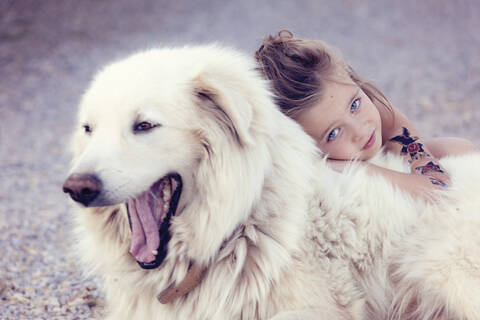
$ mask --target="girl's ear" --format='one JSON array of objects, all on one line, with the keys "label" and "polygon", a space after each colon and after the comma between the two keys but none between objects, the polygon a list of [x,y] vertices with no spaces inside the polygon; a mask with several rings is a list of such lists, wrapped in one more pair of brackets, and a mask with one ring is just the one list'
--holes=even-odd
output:
[{"label": "girl's ear", "polygon": [[[246,90],[242,90],[242,83],[236,79],[224,79],[219,75],[203,73],[194,80],[194,92],[200,101],[200,107],[210,114],[219,125],[229,134],[233,137],[240,146],[248,145],[252,143],[252,138],[249,132],[253,113],[252,107],[247,99]],[[228,75],[228,72],[222,72],[222,75]]]}]

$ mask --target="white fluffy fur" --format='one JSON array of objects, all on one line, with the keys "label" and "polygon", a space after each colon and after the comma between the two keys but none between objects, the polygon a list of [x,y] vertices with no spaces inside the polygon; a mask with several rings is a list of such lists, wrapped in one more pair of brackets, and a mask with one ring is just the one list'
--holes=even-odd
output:
[{"label": "white fluffy fur", "polygon": [[[80,254],[90,270],[99,274],[105,282],[108,319],[450,319],[480,319],[480,154],[442,160],[442,164],[451,174],[452,186],[436,203],[417,200],[395,189],[380,177],[369,176],[359,167],[342,174],[331,171],[318,154],[314,144],[298,125],[280,113],[273,103],[266,84],[256,72],[252,60],[234,51],[216,46],[204,46],[146,51],[110,65],[98,74],[81,102],[78,129],[72,142],[74,156],[71,173],[94,173],[102,179],[104,190],[97,204],[104,207],[78,208],[76,215]],[[142,270],[129,253],[130,231],[124,203],[145,190],[168,172],[177,172],[182,176],[184,187],[179,206],[170,228],[172,236],[165,261],[158,269]],[[171,284],[182,281],[191,259],[208,267],[205,277],[192,292],[167,305],[160,304],[155,297]],[[148,121],[162,125],[144,134],[132,134],[134,121]],[[398,169],[405,168],[398,158],[375,158],[379,164]],[[86,135],[81,127],[86,123],[93,132]]]}]

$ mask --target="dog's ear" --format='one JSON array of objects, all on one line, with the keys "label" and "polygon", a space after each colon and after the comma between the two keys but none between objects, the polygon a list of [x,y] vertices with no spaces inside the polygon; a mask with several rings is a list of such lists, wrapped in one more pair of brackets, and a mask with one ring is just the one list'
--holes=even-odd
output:
[{"label": "dog's ear", "polygon": [[212,75],[207,75],[203,74],[195,79],[194,84],[194,93],[200,102],[200,107],[214,117],[233,137],[241,146],[252,143],[252,139],[249,131],[252,120],[253,111],[249,102],[239,86],[236,86],[233,81],[228,82],[223,79],[217,79]]}]

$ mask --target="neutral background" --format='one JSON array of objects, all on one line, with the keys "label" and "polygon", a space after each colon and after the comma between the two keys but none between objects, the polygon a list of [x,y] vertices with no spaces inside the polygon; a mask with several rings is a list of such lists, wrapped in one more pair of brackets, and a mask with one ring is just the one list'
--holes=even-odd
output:
[{"label": "neutral background", "polygon": [[406,113],[425,137],[451,135],[469,138],[478,146],[480,142],[480,2],[476,0],[454,1],[440,0],[368,1],[364,0],[312,1],[252,0],[233,1],[221,0],[170,1],[82,0],[44,1],[0,0],[0,319],[86,319],[101,311],[103,298],[98,282],[91,278],[83,278],[71,249],[72,239],[70,228],[72,217],[69,201],[60,189],[69,164],[65,148],[74,124],[76,106],[93,73],[103,64],[143,48],[164,45],[180,45],[215,41],[238,48],[251,55],[260,44],[261,38],[284,28],[290,29],[298,36],[325,40],[339,48],[360,74],[377,82],[394,104]]}]

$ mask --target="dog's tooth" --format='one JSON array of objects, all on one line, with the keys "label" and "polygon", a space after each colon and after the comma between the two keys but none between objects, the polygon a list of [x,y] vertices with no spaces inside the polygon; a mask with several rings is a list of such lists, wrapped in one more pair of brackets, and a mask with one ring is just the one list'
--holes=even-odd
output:
[{"label": "dog's tooth", "polygon": [[[171,192],[170,187],[168,184],[163,190],[163,199],[164,205],[168,205],[169,202],[171,197]],[[165,206],[164,207],[165,209]]]},{"label": "dog's tooth", "polygon": [[158,251],[156,250],[152,250],[152,254],[156,256],[157,254],[158,256]]},{"label": "dog's tooth", "polygon": [[171,190],[169,185],[167,185],[163,190],[163,198],[165,201],[169,201],[171,196]]}]

